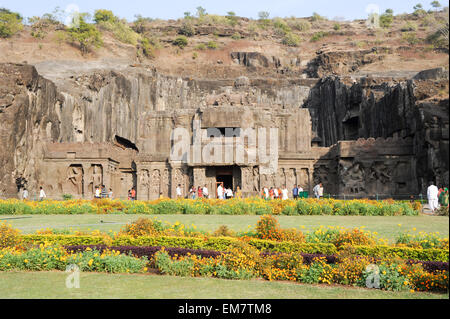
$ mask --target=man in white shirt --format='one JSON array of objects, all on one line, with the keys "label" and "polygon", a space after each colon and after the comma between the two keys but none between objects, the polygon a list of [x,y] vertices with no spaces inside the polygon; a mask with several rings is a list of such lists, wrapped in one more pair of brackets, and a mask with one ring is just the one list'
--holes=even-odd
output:
[{"label": "man in white shirt", "polygon": [[176,196],[177,198],[181,198],[182,197],[181,186],[179,183],[176,189]]},{"label": "man in white shirt", "polygon": [[269,197],[269,191],[267,187],[264,187],[264,194],[266,199],[270,198]]},{"label": "man in white shirt", "polygon": [[223,192],[224,192],[222,184],[219,184],[218,188],[217,189],[217,195],[218,199],[223,199]]},{"label": "man in white shirt", "polygon": [[274,198],[278,198],[279,197],[278,190],[275,186],[274,191]]},{"label": "man in white shirt", "polygon": [[41,202],[45,197],[46,199],[46,195],[42,187],[40,187],[40,194],[39,196]]},{"label": "man in white shirt", "polygon": [[288,190],[285,185],[284,187],[283,185],[282,194],[282,200],[287,200],[288,198]]},{"label": "man in white shirt", "polygon": [[438,208],[438,193],[439,191],[437,187],[431,182],[430,181],[430,185],[427,190],[427,195],[428,201],[430,208],[433,212]]},{"label": "man in white shirt", "polygon": [[209,196],[208,189],[206,185],[204,185],[203,190],[203,196],[204,198],[208,198]]},{"label": "man in white shirt", "polygon": [[320,183],[314,187],[313,191],[316,198],[319,199],[323,196],[323,190],[322,183]]},{"label": "man in white shirt", "polygon": [[25,187],[22,194],[22,199],[25,200],[29,199],[28,198],[28,194],[29,195],[28,191]]},{"label": "man in white shirt", "polygon": [[233,192],[231,188],[228,188],[227,191],[227,198],[230,199],[233,197]]}]

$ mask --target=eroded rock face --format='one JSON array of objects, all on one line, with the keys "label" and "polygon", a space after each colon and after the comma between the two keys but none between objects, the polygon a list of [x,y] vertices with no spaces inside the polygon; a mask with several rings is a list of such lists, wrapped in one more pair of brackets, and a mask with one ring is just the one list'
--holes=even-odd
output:
[{"label": "eroded rock face", "polygon": [[411,80],[398,82],[391,79],[361,78],[357,81],[350,81],[343,79],[330,77],[321,80],[311,91],[310,97],[304,106],[310,109],[312,116],[312,129],[322,146],[332,146],[340,141],[355,140],[359,138],[389,138],[400,139],[411,138],[414,158],[412,167],[417,184],[417,190],[424,192],[430,180],[442,185],[448,185],[448,159],[449,150],[448,133],[449,125],[448,98],[436,99],[430,98],[442,91],[448,91],[448,83],[447,79],[433,80]]},{"label": "eroded rock face", "polygon": [[375,48],[370,50],[350,51],[317,52],[317,57],[308,63],[308,68],[304,71],[312,78],[319,78],[331,75],[344,75],[356,72],[361,66],[379,61],[384,58],[383,49]]},{"label": "eroded rock face", "polygon": [[[208,184],[211,190],[220,174],[232,174],[232,182],[249,194],[257,194],[262,186],[291,186],[296,183],[309,190],[320,181],[324,182],[327,193],[365,195],[380,192],[403,194],[424,191],[427,182],[434,179],[439,183],[448,184],[448,98],[436,99],[436,94],[449,89],[446,80],[415,80],[401,81],[379,78],[334,78],[293,80],[243,77],[229,80],[196,80],[165,76],[150,68],[134,67],[61,73],[50,80],[39,74],[32,65],[0,64],[0,134],[2,149],[0,156],[0,195],[4,197],[16,196],[19,188],[26,186],[33,191],[43,184],[48,194],[58,197],[65,192],[90,198],[95,185],[103,183],[112,188],[116,194],[125,196],[131,187],[137,187],[140,199],[174,196],[175,185],[182,184],[186,192],[190,185]],[[238,165],[234,162],[224,163],[225,168],[202,164],[190,166],[169,161],[171,132],[174,127],[185,127],[191,135],[196,122],[203,119],[203,125],[214,127],[274,127],[279,129],[279,165],[276,174],[264,174],[260,165]]]}]

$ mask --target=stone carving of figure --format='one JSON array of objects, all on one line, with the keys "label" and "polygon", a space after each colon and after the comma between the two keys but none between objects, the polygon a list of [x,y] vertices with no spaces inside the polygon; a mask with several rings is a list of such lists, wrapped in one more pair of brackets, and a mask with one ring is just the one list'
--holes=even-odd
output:
[{"label": "stone carving of figure", "polygon": [[95,191],[95,187],[97,186],[101,186],[102,184],[103,178],[102,169],[101,165],[94,165],[96,164],[92,165],[92,173],[91,177],[92,189],[92,193],[96,192]]},{"label": "stone carving of figure", "polygon": [[292,187],[296,184],[297,184],[296,180],[295,171],[294,169],[287,169],[286,174],[286,180],[287,186]]},{"label": "stone carving of figure", "polygon": [[154,169],[152,173],[151,180],[151,193],[159,197],[161,182],[160,177],[160,172],[158,169]]},{"label": "stone carving of figure", "polygon": [[168,169],[164,169],[161,179],[161,192],[162,192],[164,196],[168,196],[169,184],[169,171]]},{"label": "stone carving of figure", "polygon": [[83,191],[83,172],[81,167],[71,166],[70,165],[68,172],[68,180],[75,186],[77,191],[77,195],[82,195]]},{"label": "stone carving of figure", "polygon": [[260,191],[260,187],[259,182],[260,180],[259,175],[259,171],[257,167],[254,167],[253,170],[253,190],[257,192],[258,192]]}]

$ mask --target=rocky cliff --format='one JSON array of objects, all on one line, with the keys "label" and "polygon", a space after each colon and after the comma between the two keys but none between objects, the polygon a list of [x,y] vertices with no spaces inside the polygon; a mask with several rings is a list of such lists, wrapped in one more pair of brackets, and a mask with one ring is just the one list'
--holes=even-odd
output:
[{"label": "rocky cliff", "polygon": [[[112,67],[87,63],[81,68],[72,64],[59,62],[55,64],[42,64],[35,67],[25,64],[0,64],[0,135],[2,150],[0,157],[0,193],[4,195],[16,194],[19,188],[25,184],[35,189],[42,180],[38,164],[43,158],[43,144],[47,142],[83,142],[87,143],[114,142],[136,150],[142,154],[157,154],[167,152],[170,145],[147,138],[153,134],[169,134],[167,117],[158,119],[155,115],[196,109],[204,107],[239,106],[250,106],[267,110],[309,108],[311,116],[314,142],[322,146],[331,146],[342,140],[355,140],[359,138],[396,137],[413,139],[417,182],[423,190],[428,179],[435,179],[448,184],[448,97],[435,98],[443,91],[448,92],[448,83],[445,78],[427,75],[415,79],[327,77],[322,79],[279,79],[238,77],[234,79],[214,80],[183,78],[164,75],[150,67],[125,65]],[[144,134],[149,117],[154,121],[148,136]]]}]

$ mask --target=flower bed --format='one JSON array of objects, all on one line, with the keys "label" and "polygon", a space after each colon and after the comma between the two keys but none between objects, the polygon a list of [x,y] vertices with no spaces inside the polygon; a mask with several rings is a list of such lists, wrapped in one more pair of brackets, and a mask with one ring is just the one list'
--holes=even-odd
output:
[{"label": "flower bed", "polygon": [[358,215],[377,216],[418,215],[420,210],[417,205],[406,202],[387,200],[382,201],[368,200],[347,200],[324,199],[276,200],[266,200],[258,198],[222,200],[212,199],[161,199],[150,201],[132,201],[103,199],[87,200],[72,200],[62,201],[46,200],[41,202],[31,201],[21,201],[16,199],[0,200],[0,215],[27,214],[105,214],[112,213],[135,214],[200,214],[207,215],[211,214],[240,215],[263,215],[267,214],[282,215]]},{"label": "flower bed", "polygon": [[[377,240],[362,231],[318,228],[312,236],[295,236],[299,241],[292,241],[275,236],[277,240],[254,238],[247,236],[240,237],[208,236],[195,234],[191,237],[160,235],[161,229],[155,232],[154,224],[142,220],[134,227],[126,227],[126,232],[112,236],[95,231],[92,235],[82,234],[75,235],[41,234],[21,235],[3,224],[1,229],[0,270],[63,270],[69,265],[75,264],[83,271],[118,272],[145,272],[148,268],[152,268],[163,274],[182,276],[206,276],[229,279],[241,279],[262,278],[268,280],[286,280],[305,283],[354,285],[355,286],[393,290],[430,291],[443,292],[448,291],[448,249],[444,249],[380,245]],[[264,216],[261,220],[261,226],[256,236],[266,233],[273,234],[273,229],[280,231],[274,219]],[[326,242],[305,242],[306,239],[316,241],[321,238]],[[148,230],[153,236],[139,236]]]}]

